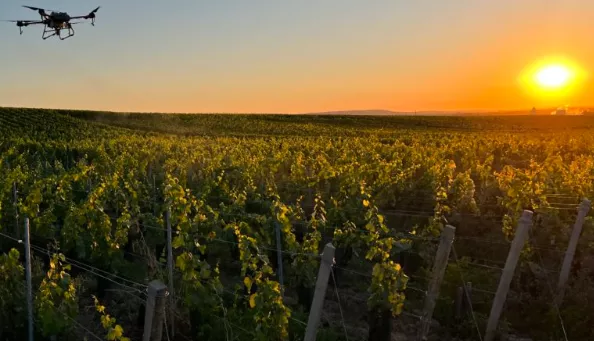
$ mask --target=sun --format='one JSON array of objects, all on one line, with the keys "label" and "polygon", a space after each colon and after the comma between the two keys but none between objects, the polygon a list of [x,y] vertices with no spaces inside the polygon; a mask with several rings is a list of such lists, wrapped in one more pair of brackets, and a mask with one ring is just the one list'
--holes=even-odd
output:
[{"label": "sun", "polygon": [[570,100],[581,93],[589,77],[587,72],[575,61],[565,56],[550,56],[541,58],[528,64],[521,72],[518,78],[520,87],[524,89],[526,95],[541,102],[553,103]]},{"label": "sun", "polygon": [[559,88],[565,86],[569,83],[572,74],[571,70],[567,67],[563,65],[547,65],[538,70],[535,75],[535,80],[538,85],[544,88]]}]

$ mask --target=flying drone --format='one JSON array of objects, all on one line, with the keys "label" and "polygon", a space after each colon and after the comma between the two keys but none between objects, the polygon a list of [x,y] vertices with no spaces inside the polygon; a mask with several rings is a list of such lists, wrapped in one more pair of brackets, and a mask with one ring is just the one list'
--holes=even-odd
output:
[{"label": "flying drone", "polygon": [[[42,19],[37,21],[33,20],[7,20],[10,22],[15,22],[19,29],[21,35],[23,32],[23,27],[40,24],[44,25],[44,30],[42,35],[42,39],[47,39],[53,36],[56,36],[63,40],[73,36],[75,32],[72,25],[81,23],[85,21],[70,22],[71,20],[82,19],[86,20],[90,19],[93,26],[96,18],[96,13],[100,7],[98,7],[86,15],[80,16],[71,16],[65,12],[62,12],[47,10],[40,8],[28,6],[22,6],[24,7],[38,12]],[[67,35],[62,35],[62,30],[67,30]]]}]

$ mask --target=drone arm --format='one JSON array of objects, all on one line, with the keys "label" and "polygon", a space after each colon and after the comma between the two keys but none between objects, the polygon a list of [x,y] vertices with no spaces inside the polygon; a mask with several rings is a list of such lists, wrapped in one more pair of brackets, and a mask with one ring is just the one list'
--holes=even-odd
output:
[{"label": "drone arm", "polygon": [[98,7],[92,11],[88,14],[83,16],[79,16],[71,17],[71,19],[91,19],[91,24],[94,25],[95,21],[96,15],[95,13],[101,8],[99,7]]},{"label": "drone arm", "polygon": [[19,26],[19,32],[21,36],[23,32],[23,27],[36,24],[42,24],[45,22],[41,21],[31,21],[13,20],[8,20],[11,22],[15,22],[17,26],[18,28]]},{"label": "drone arm", "polygon": [[86,20],[90,19],[91,20],[91,24],[94,25],[96,17],[94,15],[88,16],[90,15],[87,15],[83,16],[77,16],[69,18],[72,19],[88,19]]}]

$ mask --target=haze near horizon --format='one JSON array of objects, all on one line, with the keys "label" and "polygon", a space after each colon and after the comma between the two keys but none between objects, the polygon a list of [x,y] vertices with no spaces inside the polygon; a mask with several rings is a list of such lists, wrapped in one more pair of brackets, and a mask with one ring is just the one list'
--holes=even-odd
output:
[{"label": "haze near horizon", "polygon": [[37,13],[20,6],[29,5],[64,11],[72,15],[81,15],[100,5],[95,27],[85,24],[75,26],[76,36],[64,41],[41,39],[42,27],[26,27],[20,37],[17,27],[10,23],[0,23],[0,39],[3,43],[3,62],[0,66],[3,81],[0,85],[0,106],[63,108],[118,111],[181,112],[256,112],[293,113],[377,109],[397,111],[492,111],[567,105],[588,107],[594,104],[594,84],[590,76],[594,68],[594,50],[592,46],[594,2],[583,0],[569,0],[561,2],[527,0],[520,2],[505,0],[496,2],[460,0],[443,3],[424,1],[410,2],[381,0],[371,2],[330,0],[322,2],[307,0],[291,3],[256,0],[248,3],[237,0],[218,2],[182,0],[171,2],[130,0],[125,2],[53,0],[33,2],[6,2],[0,4],[0,19],[38,19]]}]

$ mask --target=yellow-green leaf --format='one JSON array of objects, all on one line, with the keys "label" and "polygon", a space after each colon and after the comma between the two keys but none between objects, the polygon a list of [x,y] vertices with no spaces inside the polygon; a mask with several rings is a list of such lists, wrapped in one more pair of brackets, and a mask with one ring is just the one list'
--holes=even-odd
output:
[{"label": "yellow-green leaf", "polygon": [[256,300],[255,302],[256,297],[258,294],[256,293],[254,294],[252,294],[249,299],[249,304],[251,308],[254,308],[256,305]]},{"label": "yellow-green leaf", "polygon": [[250,290],[251,292],[252,281],[249,277],[245,277],[244,280],[244,284],[246,287],[249,293]]},{"label": "yellow-green leaf", "polygon": [[111,341],[112,340],[116,340],[116,332],[114,328],[111,328],[108,333],[107,335],[107,339]]},{"label": "yellow-green leaf", "polygon": [[123,329],[120,325],[116,325],[114,329],[115,334],[117,338],[120,338],[123,334]]}]

